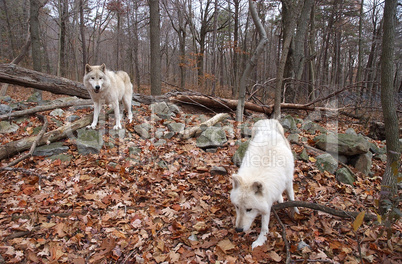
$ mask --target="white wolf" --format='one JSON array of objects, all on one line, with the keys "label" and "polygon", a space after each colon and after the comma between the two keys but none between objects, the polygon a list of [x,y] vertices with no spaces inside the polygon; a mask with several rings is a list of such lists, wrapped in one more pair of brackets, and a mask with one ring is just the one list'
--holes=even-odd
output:
[{"label": "white wolf", "polygon": [[[257,239],[252,245],[253,249],[264,244],[269,230],[269,225],[270,213],[272,205],[275,201],[283,202],[282,193],[286,190],[289,200],[294,200],[293,181],[294,161],[290,146],[284,135],[284,130],[280,123],[276,120],[261,120],[255,123],[252,132],[252,137],[244,157],[240,168],[237,174],[232,175],[232,180],[233,188],[230,195],[231,201],[234,205],[236,209],[236,220],[235,227],[236,231],[241,232],[249,230],[255,218],[260,214],[262,215],[261,222],[261,231]],[[293,212],[299,212],[295,206]]]},{"label": "white wolf", "polygon": [[107,70],[105,64],[93,66],[86,64],[85,69],[85,74],[83,79],[84,85],[88,91],[94,103],[94,115],[92,124],[88,128],[95,129],[98,122],[98,119],[102,103],[111,104],[114,111],[116,121],[115,130],[122,128],[120,120],[120,113],[119,102],[122,100],[127,113],[130,124],[132,121],[132,113],[131,109],[133,88],[130,78],[126,72],[122,71],[115,72]]}]

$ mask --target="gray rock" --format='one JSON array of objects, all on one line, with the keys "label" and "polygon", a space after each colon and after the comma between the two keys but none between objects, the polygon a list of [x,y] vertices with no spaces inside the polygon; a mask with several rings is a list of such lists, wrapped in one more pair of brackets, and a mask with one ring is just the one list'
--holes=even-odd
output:
[{"label": "gray rock", "polygon": [[170,112],[175,113],[180,113],[181,111],[179,107],[177,105],[173,104],[169,104],[169,106],[168,104]]},{"label": "gray rock", "polygon": [[154,143],[154,146],[160,146],[165,145],[167,141],[164,139],[160,139]]},{"label": "gray rock", "polygon": [[99,153],[104,143],[103,138],[103,132],[100,130],[95,130],[82,128],[82,129],[77,130],[78,135],[77,138],[77,148],[79,153],[83,155]]},{"label": "gray rock", "polygon": [[230,138],[234,138],[235,136],[235,132],[233,128],[233,126],[229,125],[227,125],[223,127],[223,130],[227,133]]},{"label": "gray rock", "polygon": [[12,101],[12,98],[11,97],[7,95],[8,96],[0,96],[0,101],[8,102]]},{"label": "gray rock", "polygon": [[137,147],[129,147],[129,154],[132,155],[137,155],[142,152],[141,148]]},{"label": "gray rock", "polygon": [[126,135],[126,129],[122,128],[123,129],[114,130],[116,129],[111,129],[107,132],[109,132],[109,136],[113,138],[119,138],[124,139]]},{"label": "gray rock", "polygon": [[299,158],[304,161],[309,161],[309,156],[306,149],[304,148],[301,153],[300,152]]},{"label": "gray rock", "polygon": [[51,116],[60,117],[64,115],[64,111],[62,109],[58,108],[59,109],[55,109],[51,112],[50,113]]},{"label": "gray rock", "polygon": [[240,166],[243,159],[248,148],[250,140],[248,140],[244,142],[240,142],[238,149],[237,149],[232,158],[233,163],[238,166]]},{"label": "gray rock", "polygon": [[364,137],[360,135],[340,134],[328,133],[330,134],[323,134],[315,137],[314,140],[316,142],[316,146],[320,149],[329,152],[337,153],[341,155],[351,156],[365,153],[369,151],[369,143]]},{"label": "gray rock", "polygon": [[345,134],[353,135],[357,135],[357,134],[353,128],[348,128],[345,132]]},{"label": "gray rock", "polygon": [[11,113],[12,109],[9,105],[4,104],[0,104],[0,115],[8,114]]},{"label": "gray rock", "polygon": [[63,162],[71,161],[73,157],[73,156],[65,154],[56,154],[58,155],[53,155],[48,157],[48,159],[55,160],[59,160]]},{"label": "gray rock", "polygon": [[303,250],[303,248],[310,248],[310,247],[307,243],[302,240],[302,241],[299,242],[297,247],[299,251]]},{"label": "gray rock", "polygon": [[330,173],[334,173],[336,170],[338,166],[338,161],[331,155],[327,153],[326,153],[316,157],[316,165],[318,169],[322,172],[326,171]]},{"label": "gray rock", "polygon": [[170,119],[171,116],[175,115],[175,113],[179,113],[181,111],[180,110],[178,106],[173,104],[169,104],[165,102],[158,102],[150,105],[150,108],[152,112],[161,118],[166,119]]},{"label": "gray rock", "polygon": [[184,123],[183,123],[172,122],[167,125],[167,126],[170,131],[176,133],[180,133],[178,132],[184,131],[185,125]]},{"label": "gray rock", "polygon": [[367,153],[359,155],[358,156],[353,165],[355,168],[361,172],[366,175],[369,175],[371,169],[372,163],[373,154],[371,152],[367,152]]},{"label": "gray rock", "polygon": [[150,134],[152,126],[148,123],[141,123],[143,124],[135,125],[134,128],[135,132],[140,135],[143,139],[148,139],[152,136]]},{"label": "gray rock", "polygon": [[319,131],[323,133],[326,131],[325,128],[322,127],[318,124],[310,120],[307,120],[303,122],[302,129],[306,131],[310,134],[312,135],[316,134],[316,131]]},{"label": "gray rock", "polygon": [[336,179],[340,182],[354,186],[353,185],[355,179],[354,175],[346,168],[342,167],[336,171]]},{"label": "gray rock", "polygon": [[298,143],[299,141],[300,136],[297,134],[289,134],[288,138],[286,139],[288,139],[290,143]]},{"label": "gray rock", "polygon": [[42,98],[40,97],[42,97],[40,92],[34,92],[27,100],[27,102],[36,102],[36,103],[40,102]]},{"label": "gray rock", "polygon": [[80,119],[80,117],[76,115],[71,115],[67,117],[66,120],[68,122],[73,122],[79,119]]},{"label": "gray rock", "polygon": [[201,133],[201,135],[197,138],[196,143],[197,147],[202,148],[210,148],[219,147],[223,145],[223,144],[227,142],[227,139],[226,134],[222,128],[216,127],[210,127]]},{"label": "gray rock", "polygon": [[19,126],[17,124],[11,123],[7,121],[1,121],[0,124],[0,134],[14,133],[15,132],[19,129]]},{"label": "gray rock", "polygon": [[222,175],[227,175],[227,170],[223,167],[213,166],[210,171],[211,176]]},{"label": "gray rock", "polygon": [[296,132],[298,129],[296,125],[296,121],[295,120],[291,115],[287,115],[287,116],[280,120],[280,122],[285,130],[286,131],[292,132]]},{"label": "gray rock", "polygon": [[63,142],[55,142],[48,145],[43,145],[39,147],[37,147],[33,153],[33,156],[50,156],[59,154],[67,152],[69,149],[69,147],[63,145]]}]

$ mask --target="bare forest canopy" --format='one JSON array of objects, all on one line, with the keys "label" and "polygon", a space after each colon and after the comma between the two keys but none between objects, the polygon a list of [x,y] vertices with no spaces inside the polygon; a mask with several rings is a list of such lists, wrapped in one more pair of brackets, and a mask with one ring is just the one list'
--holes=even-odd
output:
[{"label": "bare forest canopy", "polygon": [[[354,88],[336,99],[339,106],[357,107],[367,113],[380,110],[380,60],[384,2],[375,0],[357,1],[316,1],[310,0],[284,1],[257,1],[256,8],[268,41],[261,55],[257,58],[255,66],[246,83],[249,92],[264,105],[272,104],[279,64],[288,31],[293,32],[283,74],[283,102],[304,104],[329,94],[343,87]],[[106,63],[107,67],[114,70],[124,70],[130,74],[137,93],[149,93],[151,61],[150,57],[149,10],[148,2],[143,0],[75,1],[70,0],[48,1],[35,0],[39,5],[39,48],[37,52],[28,49],[29,54],[22,59],[19,65],[31,69],[34,62],[39,65],[42,72],[78,81],[82,80],[84,63],[97,64]],[[249,12],[249,2],[244,0],[224,1],[201,0],[193,1],[159,0],[161,68],[161,79],[181,90],[188,89],[207,94],[237,99],[240,79],[246,65],[259,43],[259,36]],[[3,39],[0,48],[0,63],[10,62],[21,53],[28,42],[30,1],[18,0],[5,0],[0,2],[0,31]],[[395,65],[394,85],[397,92],[402,93],[400,67],[402,34],[396,34]],[[399,19],[396,24],[397,32],[402,31]],[[288,30],[293,25],[294,30]]]}]

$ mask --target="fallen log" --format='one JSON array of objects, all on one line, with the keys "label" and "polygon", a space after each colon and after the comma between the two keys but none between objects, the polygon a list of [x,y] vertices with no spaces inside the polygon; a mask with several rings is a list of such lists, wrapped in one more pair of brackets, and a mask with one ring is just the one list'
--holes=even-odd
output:
[{"label": "fallen log", "polygon": [[[38,142],[36,146],[40,146],[48,143],[49,142],[54,142],[69,136],[72,135],[73,131],[77,130],[83,127],[87,126],[91,123],[93,118],[93,113],[87,115],[80,119],[70,124],[67,124],[54,130],[48,132],[44,134]],[[31,137],[25,138],[5,144],[0,147],[0,160],[13,156],[13,155],[29,149],[33,144],[37,138],[35,135]]]},{"label": "fallen log", "polygon": [[76,96],[82,98],[89,99],[90,95],[82,83],[76,82],[69,79],[35,71],[12,64],[0,64],[0,82],[23,86],[24,87],[28,87],[46,91],[56,94],[64,94],[72,96]]},{"label": "fallen log", "polygon": [[181,132],[182,137],[185,139],[200,135],[202,133],[203,129],[214,125],[224,120],[229,117],[229,114],[225,113],[221,113],[216,115],[210,119],[202,123],[198,126],[194,127],[192,127]]},{"label": "fallen log", "polygon": [[70,100],[70,101],[51,104],[45,105],[41,105],[31,108],[24,110],[12,112],[8,114],[6,114],[0,115],[0,121],[5,119],[9,119],[22,116],[30,115],[35,113],[40,112],[51,110],[56,108],[60,108],[72,106],[83,105],[93,105],[92,100],[87,99],[89,100]]}]

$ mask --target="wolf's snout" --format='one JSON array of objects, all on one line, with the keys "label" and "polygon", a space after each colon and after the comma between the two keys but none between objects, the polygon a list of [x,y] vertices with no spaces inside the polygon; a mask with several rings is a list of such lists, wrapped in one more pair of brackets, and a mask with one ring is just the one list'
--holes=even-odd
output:
[{"label": "wolf's snout", "polygon": [[236,232],[243,232],[243,228],[239,228],[237,227],[235,228]]},{"label": "wolf's snout", "polygon": [[97,84],[95,87],[95,92],[99,92],[100,88],[99,84],[98,86]]}]

